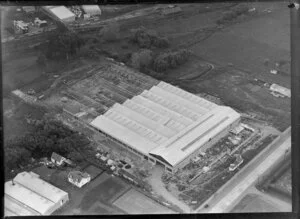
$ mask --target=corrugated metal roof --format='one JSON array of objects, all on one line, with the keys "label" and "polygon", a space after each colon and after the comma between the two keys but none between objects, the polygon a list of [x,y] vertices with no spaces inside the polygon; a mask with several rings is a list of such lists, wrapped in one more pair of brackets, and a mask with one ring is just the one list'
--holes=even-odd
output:
[{"label": "corrugated metal roof", "polygon": [[189,100],[188,100],[173,93],[169,90],[168,89],[166,90],[162,88],[158,87],[153,87],[149,90],[152,92],[175,103],[182,105],[189,109],[190,111],[196,113],[194,114],[198,114],[202,115],[209,111],[208,110],[206,107],[195,104]]},{"label": "corrugated metal roof", "polygon": [[146,138],[131,130],[106,117],[104,116],[100,116],[91,122],[91,125],[100,130],[106,133],[107,133],[116,139],[132,147],[136,150],[146,155],[149,151],[158,146],[159,145],[153,142],[152,142]]},{"label": "corrugated metal roof", "polygon": [[9,215],[4,214],[6,215],[4,216],[15,216],[13,215],[20,216],[30,216],[39,215],[41,214],[36,211],[34,211],[34,210],[27,207],[27,209],[23,204],[12,198],[7,195],[5,195],[4,200],[5,209],[5,213],[8,213]]},{"label": "corrugated metal roof", "polygon": [[271,90],[278,92],[286,96],[291,97],[291,90],[282,86],[281,86],[277,84],[272,84],[270,87]]},{"label": "corrugated metal roof", "polygon": [[203,98],[199,98],[199,97],[188,92],[184,90],[177,87],[171,85],[162,81],[156,86],[162,88],[183,98],[197,104],[202,107],[204,107],[208,109],[212,109],[218,106],[218,105]]},{"label": "corrugated metal roof", "polygon": [[83,5],[81,6],[84,12],[91,15],[101,15],[101,10],[99,6],[97,5]]},{"label": "corrugated metal roof", "polygon": [[155,94],[153,92],[149,91],[144,91],[141,95],[146,98],[163,106],[172,111],[176,112],[184,117],[188,118],[192,120],[197,120],[199,117],[199,115],[187,109],[187,108],[172,102],[165,98]]},{"label": "corrugated metal roof", "polygon": [[47,9],[52,12],[55,16],[62,20],[74,19],[75,21],[75,14],[69,10],[69,9],[64,6],[59,6],[55,7],[49,8]]},{"label": "corrugated metal roof", "polygon": [[54,207],[55,203],[32,191],[28,189],[17,183],[16,182],[13,186],[12,181],[9,181],[5,183],[5,193],[14,199],[24,204],[43,215],[46,215],[49,210],[50,209]]},{"label": "corrugated metal roof", "polygon": [[37,177],[27,172],[21,172],[23,173],[19,173],[14,179],[14,182],[16,182],[29,189],[49,200],[55,203],[59,201],[69,194],[66,192],[56,187]]},{"label": "corrugated metal roof", "polygon": [[169,109],[144,97],[140,95],[133,98],[132,97],[132,101],[133,101],[151,109],[156,112],[162,115],[170,118],[186,126],[192,123],[193,122],[191,119],[187,118],[176,112],[168,110]]},{"label": "corrugated metal roof", "polygon": [[219,106],[195,95],[189,93],[166,83],[161,82],[156,86],[152,87],[149,91],[145,90],[139,95],[129,100],[125,101],[123,105],[116,104],[103,115],[96,118],[91,124],[95,127],[107,133],[111,136],[145,154],[155,154],[174,166],[179,163],[189,155],[229,125],[239,119],[241,116],[229,107]]},{"label": "corrugated metal roof", "polygon": [[181,162],[184,158],[200,148],[205,143],[231,124],[240,118],[240,115],[230,108],[228,107],[220,106],[215,108],[209,117],[203,123],[201,120],[184,130],[182,136],[179,134],[174,137],[160,146],[154,149],[149,153],[156,154],[162,157],[174,166]]},{"label": "corrugated metal roof", "polygon": [[117,104],[116,104],[110,109],[113,110],[119,113],[136,122],[139,123],[155,132],[157,132],[167,138],[172,136],[177,133],[175,132],[169,128],[158,123],[150,119],[149,119],[141,114],[138,113],[131,109],[130,109],[123,105]]}]

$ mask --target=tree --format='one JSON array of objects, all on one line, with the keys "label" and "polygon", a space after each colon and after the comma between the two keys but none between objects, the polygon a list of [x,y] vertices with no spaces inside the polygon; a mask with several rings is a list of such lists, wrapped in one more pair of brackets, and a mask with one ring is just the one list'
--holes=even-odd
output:
[{"label": "tree", "polygon": [[174,68],[180,65],[185,63],[188,59],[191,54],[192,53],[188,50],[183,49],[175,52],[171,52],[163,53],[157,56],[157,58],[155,58],[153,64],[153,68],[155,71],[162,72],[167,70],[170,68]]},{"label": "tree", "polygon": [[135,29],[132,30],[132,40],[138,44],[141,48],[150,48],[153,46],[160,48],[166,48],[169,46],[169,42],[167,38],[165,37],[159,37],[155,30],[147,30],[146,28],[142,27]]},{"label": "tree", "polygon": [[151,66],[153,62],[153,52],[151,50],[145,49],[141,49],[141,50],[137,52],[132,54],[131,59],[131,63],[134,68],[139,69],[143,68],[147,68]]}]

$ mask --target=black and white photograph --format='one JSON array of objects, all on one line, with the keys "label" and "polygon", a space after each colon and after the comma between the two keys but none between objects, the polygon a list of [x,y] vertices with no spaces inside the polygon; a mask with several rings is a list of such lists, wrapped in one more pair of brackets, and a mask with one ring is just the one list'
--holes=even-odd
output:
[{"label": "black and white photograph", "polygon": [[300,40],[291,28],[293,22],[300,27],[300,9],[297,3],[289,5],[291,1],[263,1],[176,3],[161,2],[125,4],[75,3],[65,2],[47,2],[34,5],[10,2],[1,5],[2,98],[3,108],[4,216],[87,215],[139,215],[292,212],[292,115],[292,75],[299,74],[299,68],[300,54],[295,58],[292,45],[299,44]]}]

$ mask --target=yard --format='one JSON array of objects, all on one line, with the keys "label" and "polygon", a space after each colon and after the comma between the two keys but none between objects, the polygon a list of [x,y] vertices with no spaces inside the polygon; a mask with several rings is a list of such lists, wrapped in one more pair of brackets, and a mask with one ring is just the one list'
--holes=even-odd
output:
[{"label": "yard", "polygon": [[67,172],[56,170],[52,175],[50,183],[56,186],[69,193],[69,197],[70,201],[62,208],[55,212],[55,215],[62,215],[85,214],[124,214],[125,212],[112,204],[112,202],[128,190],[130,186],[126,184],[118,178],[111,176],[104,172],[99,175],[90,182],[82,187],[83,188],[78,188],[67,181]]}]

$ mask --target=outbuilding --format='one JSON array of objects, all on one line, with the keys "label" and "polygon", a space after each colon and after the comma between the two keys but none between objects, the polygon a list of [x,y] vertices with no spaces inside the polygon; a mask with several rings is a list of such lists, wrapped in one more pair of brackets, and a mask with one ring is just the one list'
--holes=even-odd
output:
[{"label": "outbuilding", "polygon": [[53,152],[51,158],[51,160],[55,165],[59,166],[63,165],[66,160],[67,159],[62,156],[54,152]]}]

